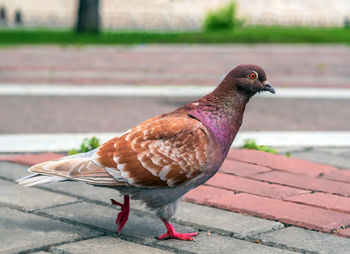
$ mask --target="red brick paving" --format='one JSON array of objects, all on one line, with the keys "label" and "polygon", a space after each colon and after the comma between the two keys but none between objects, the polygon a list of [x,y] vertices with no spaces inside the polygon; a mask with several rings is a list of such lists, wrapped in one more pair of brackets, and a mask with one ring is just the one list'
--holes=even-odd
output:
[{"label": "red brick paving", "polygon": [[274,172],[269,172],[257,175],[251,177],[255,179],[260,180],[266,181],[272,183],[276,183],[289,186],[296,187],[303,189],[305,189],[325,192],[326,193],[336,194],[346,196],[350,196],[350,184],[341,182],[332,181],[324,179],[311,177],[307,176],[298,175],[291,173],[276,171],[272,171]]},{"label": "red brick paving", "polygon": [[210,199],[203,204],[205,204],[225,209],[252,215],[267,219],[276,220],[285,223],[310,229],[318,230],[324,232],[329,233],[333,230],[343,226],[344,225],[350,225],[350,215],[305,205],[293,203],[265,197],[244,193],[239,194],[224,196],[214,199]]},{"label": "red brick paving", "polygon": [[277,199],[282,199],[287,197],[304,193],[309,191],[289,187],[283,186],[276,184],[271,184],[264,182],[258,181],[236,176],[221,173],[217,173],[216,175],[207,182],[207,185],[214,186],[219,186],[222,188],[228,189],[234,191],[248,193],[266,197],[269,197]]},{"label": "red brick paving", "polygon": [[191,202],[204,204],[209,200],[214,200],[221,197],[222,196],[228,196],[236,194],[232,191],[221,189],[214,187],[202,185],[197,188],[194,189],[185,195],[185,200]]},{"label": "red brick paving", "polygon": [[3,154],[5,155],[0,155],[0,161],[6,161],[13,162],[29,166],[46,161],[50,160],[54,160],[62,157],[63,156],[62,154],[52,153],[43,153],[39,154],[35,154],[15,155],[9,155]]},{"label": "red brick paving", "polygon": [[312,176],[319,176],[320,174],[324,174],[329,173],[337,169],[330,166],[318,164],[316,163],[288,157],[278,155],[269,153],[264,153],[254,150],[247,150],[243,149],[241,150],[231,150],[228,155],[229,159],[251,163],[272,168],[297,174]]},{"label": "red brick paving", "polygon": [[294,196],[286,198],[285,200],[291,201],[303,204],[310,205],[330,210],[332,210],[350,214],[350,198],[341,196],[324,193],[318,192],[314,193],[311,193]]},{"label": "red brick paving", "polygon": [[350,228],[348,228],[341,230],[337,231],[334,233],[335,235],[345,237],[350,238]]},{"label": "red brick paving", "polygon": [[338,181],[350,183],[350,170],[339,170],[335,171],[332,171],[323,175],[322,174],[322,178]]},{"label": "red brick paving", "polygon": [[[350,238],[350,172],[315,163],[257,151],[247,150],[232,150],[218,173],[204,185],[193,190],[185,195],[185,200],[191,202],[202,204],[251,215],[267,219],[276,220],[284,223]],[[1,155],[0,159],[28,165],[41,162],[45,160],[56,159],[63,155],[47,153],[32,155]]]},{"label": "red brick paving", "polygon": [[253,164],[232,160],[225,160],[223,164],[220,169],[220,172],[228,174],[233,174],[239,176],[246,176],[253,175],[259,173],[271,171],[271,168]]}]

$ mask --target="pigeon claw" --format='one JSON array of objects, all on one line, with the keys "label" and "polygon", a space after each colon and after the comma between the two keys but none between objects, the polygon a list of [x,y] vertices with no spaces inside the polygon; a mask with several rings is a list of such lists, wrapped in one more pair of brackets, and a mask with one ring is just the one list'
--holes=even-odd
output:
[{"label": "pigeon claw", "polygon": [[197,236],[198,234],[197,232],[193,233],[179,233],[175,231],[176,232],[169,232],[169,231],[165,233],[157,237],[155,237],[159,240],[171,239],[175,239],[189,241],[194,241],[193,236]]},{"label": "pigeon claw", "polygon": [[191,237],[199,235],[198,234],[197,232],[193,233],[178,233],[171,224],[166,221],[162,219],[163,222],[167,229],[167,232],[155,238],[159,239],[157,240],[172,239],[176,239],[181,240],[192,241],[195,240]]},{"label": "pigeon claw", "polygon": [[117,217],[115,221],[116,225],[119,226],[116,232],[117,235],[119,235],[127,221],[129,217],[130,207],[129,195],[124,195],[124,204],[118,202],[113,199],[111,199],[111,203],[114,205],[120,206],[121,207],[121,211],[119,212]]}]

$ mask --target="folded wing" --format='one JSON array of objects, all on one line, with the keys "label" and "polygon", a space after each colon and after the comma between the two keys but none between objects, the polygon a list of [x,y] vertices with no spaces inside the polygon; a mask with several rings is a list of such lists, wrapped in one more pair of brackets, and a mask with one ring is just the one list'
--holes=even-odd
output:
[{"label": "folded wing", "polygon": [[19,179],[19,184],[30,186],[45,183],[69,180],[83,181],[91,184],[115,186],[124,185],[155,188],[164,187],[172,187],[185,182],[201,174],[208,160],[208,132],[205,126],[199,121],[185,114],[170,115],[154,117],[134,127],[121,136],[110,140],[97,149],[88,153],[65,157],[58,160],[45,162],[35,165],[28,170],[35,174]]},{"label": "folded wing", "polygon": [[118,182],[126,182],[130,185],[144,187],[173,187],[191,179],[200,174],[207,162],[208,136],[208,132],[205,126],[197,120],[187,115],[181,114],[164,116],[158,116],[136,126],[120,137],[112,139],[99,148],[95,155],[91,158],[94,162],[105,167],[108,173]]}]

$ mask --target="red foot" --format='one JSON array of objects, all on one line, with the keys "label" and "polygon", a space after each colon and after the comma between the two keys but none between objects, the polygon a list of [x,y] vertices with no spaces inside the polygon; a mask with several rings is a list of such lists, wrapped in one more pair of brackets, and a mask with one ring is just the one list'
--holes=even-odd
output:
[{"label": "red foot", "polygon": [[161,235],[157,237],[158,240],[169,239],[175,239],[191,241],[195,239],[192,238],[192,236],[197,236],[198,234],[197,232],[193,233],[180,233],[176,232],[173,226],[169,223],[164,220],[162,220],[166,227],[168,231],[164,234]]},{"label": "red foot", "polygon": [[124,204],[122,204],[118,202],[113,199],[111,199],[111,203],[114,205],[116,205],[121,207],[121,210],[118,215],[115,222],[117,226],[119,226],[116,233],[119,234],[122,230],[127,221],[129,216],[130,206],[130,202],[129,197],[128,195],[124,195]]}]

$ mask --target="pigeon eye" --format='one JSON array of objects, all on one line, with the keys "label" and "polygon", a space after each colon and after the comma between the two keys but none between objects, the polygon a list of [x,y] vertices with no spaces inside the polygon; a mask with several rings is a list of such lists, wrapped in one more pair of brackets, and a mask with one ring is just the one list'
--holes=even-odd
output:
[{"label": "pigeon eye", "polygon": [[256,79],[257,75],[257,73],[256,72],[252,72],[249,74],[249,78],[253,80]]}]

